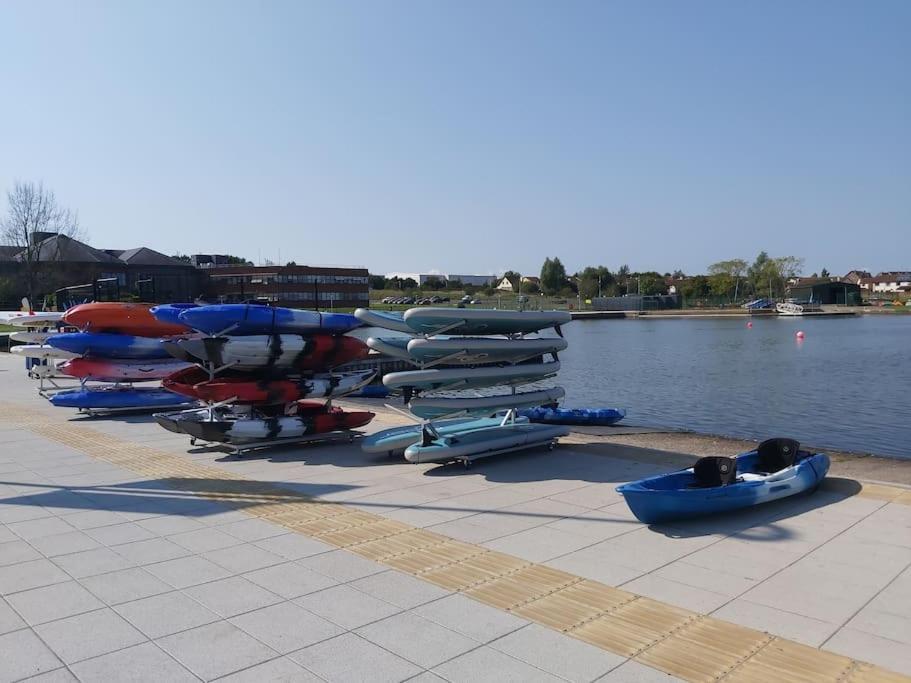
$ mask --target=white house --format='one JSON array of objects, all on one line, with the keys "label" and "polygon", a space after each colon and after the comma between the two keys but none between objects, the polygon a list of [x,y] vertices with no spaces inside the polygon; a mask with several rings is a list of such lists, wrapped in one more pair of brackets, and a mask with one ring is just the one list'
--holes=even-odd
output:
[{"label": "white house", "polygon": [[496,287],[497,290],[506,291],[510,292],[515,291],[515,289],[512,283],[508,278],[504,277],[499,282]]},{"label": "white house", "polygon": [[862,288],[867,283],[867,288],[875,292],[892,292],[907,291],[911,290],[911,273],[895,272],[889,273],[880,273],[876,278],[869,278],[866,282],[861,284]]}]

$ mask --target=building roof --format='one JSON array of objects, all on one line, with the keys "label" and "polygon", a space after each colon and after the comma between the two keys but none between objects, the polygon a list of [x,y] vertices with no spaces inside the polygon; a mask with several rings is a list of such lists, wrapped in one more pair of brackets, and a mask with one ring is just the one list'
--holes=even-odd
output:
[{"label": "building roof", "polygon": [[140,247],[120,252],[118,256],[120,260],[132,265],[161,266],[183,266],[185,267],[191,264],[179,261],[147,247]]},{"label": "building roof", "polygon": [[[61,234],[56,234],[39,241],[38,246],[37,260],[44,262],[57,262],[62,261],[84,263],[99,263],[122,264],[119,259],[104,251],[91,247],[84,243]],[[24,260],[20,250],[17,260]]]},{"label": "building roof", "polygon": [[819,286],[819,285],[848,286],[853,287],[858,285],[854,283],[838,279],[839,278],[821,278],[803,277],[798,279],[798,281],[788,285],[788,289]]},{"label": "building roof", "polygon": [[14,261],[17,254],[21,251],[21,247],[17,246],[4,245],[0,245],[0,261]]}]

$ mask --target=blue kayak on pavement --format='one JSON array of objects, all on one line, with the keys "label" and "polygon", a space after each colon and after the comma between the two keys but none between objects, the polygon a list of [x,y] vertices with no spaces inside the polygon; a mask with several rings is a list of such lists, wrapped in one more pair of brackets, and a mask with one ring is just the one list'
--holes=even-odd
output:
[{"label": "blue kayak on pavement", "polygon": [[612,408],[590,409],[580,409],[558,408],[537,407],[518,411],[520,415],[527,417],[531,422],[536,423],[588,426],[606,426],[614,424],[624,418],[627,412],[623,409]]},{"label": "blue kayak on pavement", "polygon": [[801,451],[797,441],[779,438],[766,440],[756,449],[731,458],[714,456],[700,458],[693,467],[632,482],[617,487],[617,491],[623,495],[630,509],[639,520],[647,524],[668,522],[755,506],[815,489],[827,474],[830,462],[826,454]]},{"label": "blue kayak on pavement", "polygon": [[194,329],[210,334],[249,335],[276,334],[297,334],[320,333],[340,334],[360,326],[361,322],[352,315],[339,313],[324,313],[317,311],[293,309],[250,304],[221,304],[187,308],[179,314],[177,321]]},{"label": "blue kayak on pavement", "polygon": [[57,393],[49,399],[54,406],[75,408],[104,410],[175,407],[188,405],[194,403],[188,398],[162,388],[136,388],[110,386],[99,388],[91,388],[63,391]]},{"label": "blue kayak on pavement", "polygon": [[107,333],[78,332],[58,334],[52,336],[47,339],[46,343],[55,348],[82,356],[121,359],[140,359],[144,360],[170,357],[167,351],[161,344],[159,339]]}]

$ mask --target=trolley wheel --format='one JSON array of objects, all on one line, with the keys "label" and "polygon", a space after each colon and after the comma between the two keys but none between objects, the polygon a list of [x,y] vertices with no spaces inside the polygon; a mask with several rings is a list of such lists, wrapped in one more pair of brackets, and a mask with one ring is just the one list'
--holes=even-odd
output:
[{"label": "trolley wheel", "polygon": [[553,441],[548,444],[548,449],[549,451],[553,451],[557,445],[555,441]]},{"label": "trolley wheel", "polygon": [[347,438],[348,443],[354,443],[355,439],[355,435],[353,434],[349,434]]},{"label": "trolley wheel", "polygon": [[463,460],[463,466],[466,470],[470,469],[472,465],[472,461],[470,459],[467,459]]},{"label": "trolley wheel", "polygon": [[189,442],[190,442],[191,447],[196,445],[196,439],[195,437],[191,437]]}]

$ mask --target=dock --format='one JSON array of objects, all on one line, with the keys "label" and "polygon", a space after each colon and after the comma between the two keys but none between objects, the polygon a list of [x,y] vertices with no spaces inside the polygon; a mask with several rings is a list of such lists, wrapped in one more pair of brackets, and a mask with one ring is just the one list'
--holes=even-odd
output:
[{"label": "dock", "polygon": [[[365,454],[354,444],[284,447],[240,457],[191,444],[143,416],[88,418],[48,405],[12,358],[0,354],[4,382],[0,420],[0,680],[17,680],[46,673],[65,680],[221,679],[426,680],[739,680],[900,681],[911,675],[911,489],[902,483],[911,463],[899,463],[893,473],[838,459],[820,491],[734,514],[650,528],[636,521],[615,489],[616,484],[690,463],[701,452],[728,452],[731,442],[632,426],[572,432],[554,452],[540,449],[486,461],[470,470]],[[371,431],[403,423],[401,416],[376,401],[357,400],[377,412]]]}]

